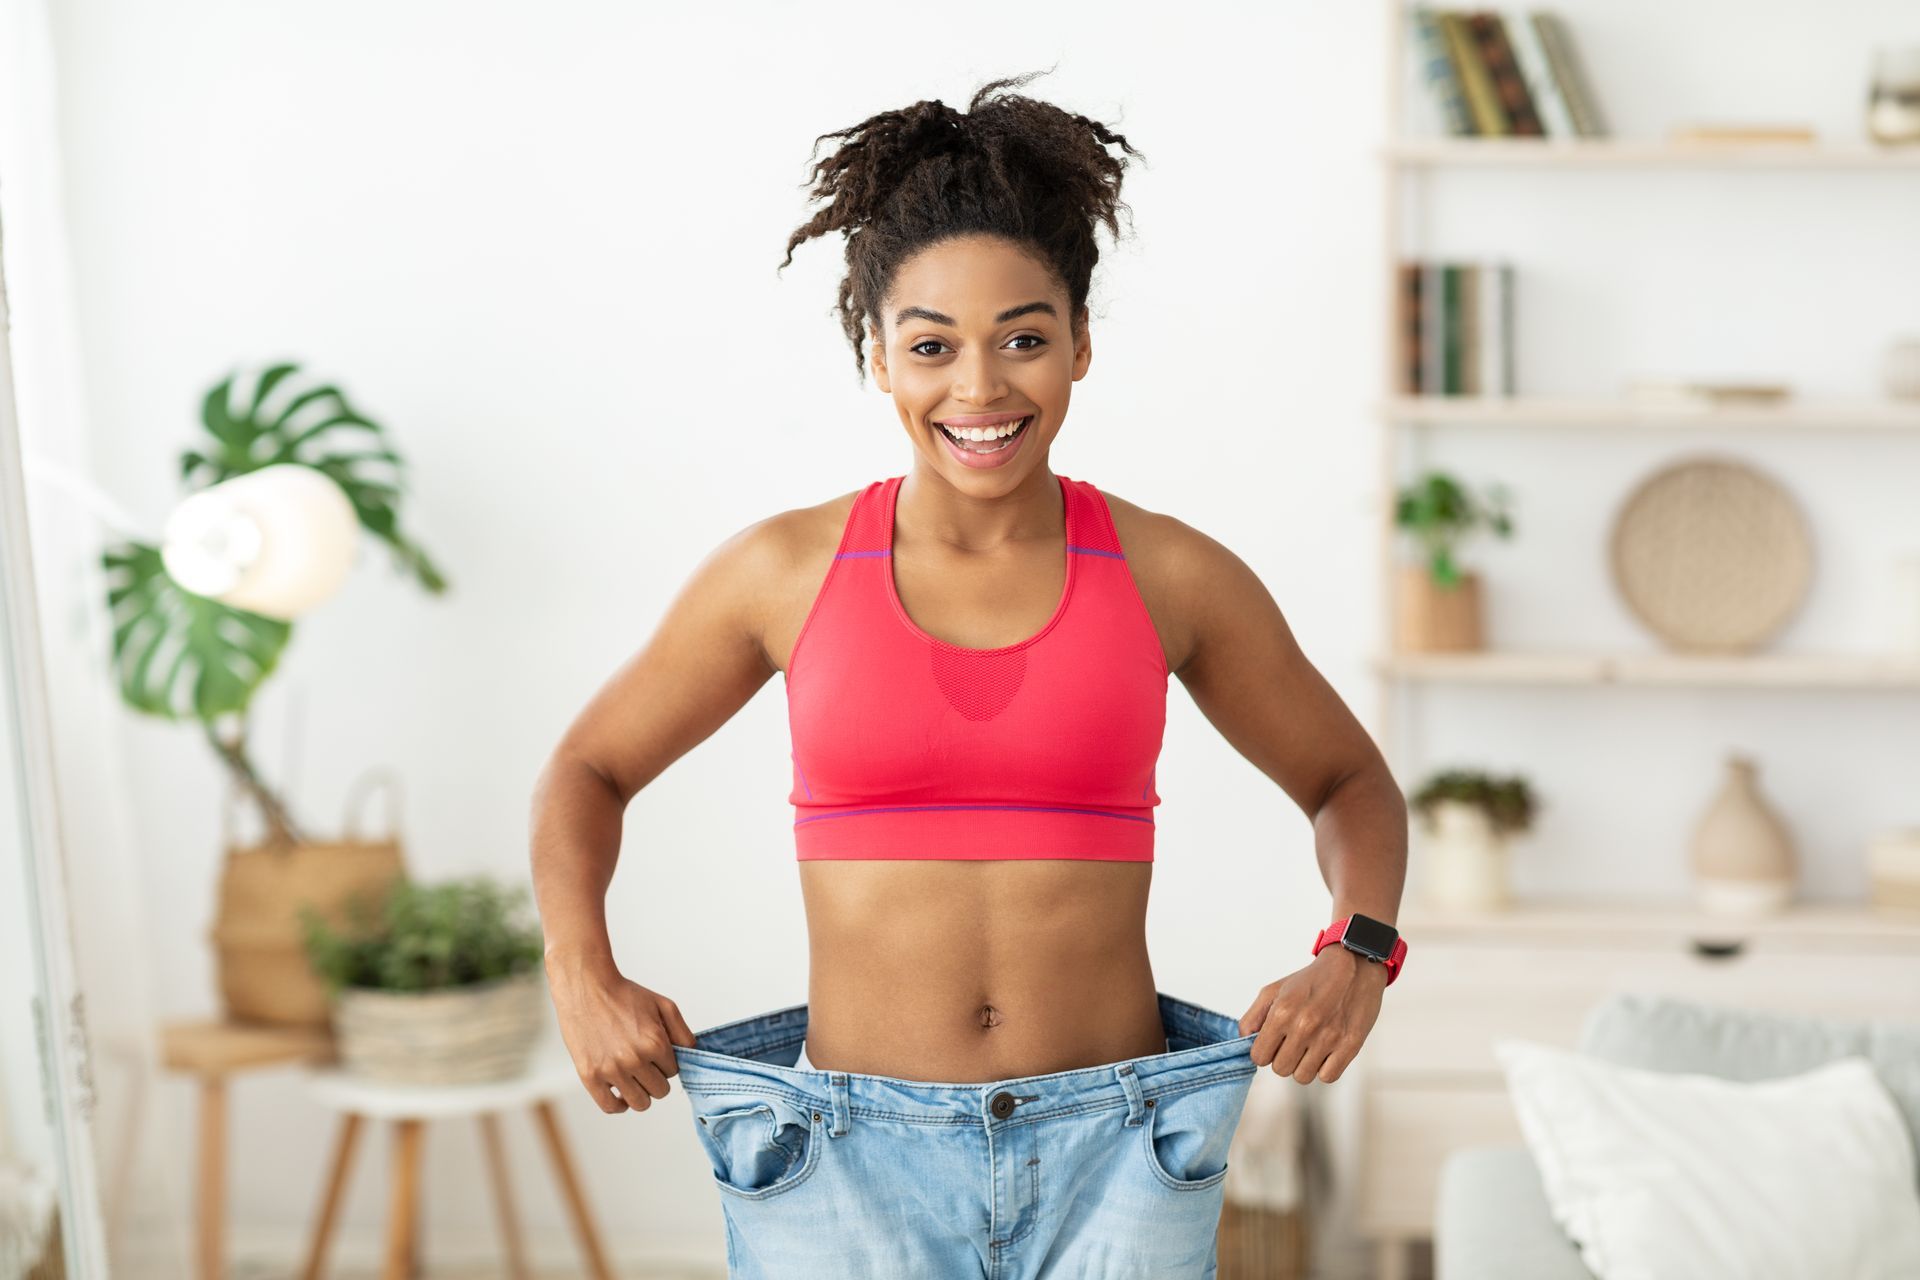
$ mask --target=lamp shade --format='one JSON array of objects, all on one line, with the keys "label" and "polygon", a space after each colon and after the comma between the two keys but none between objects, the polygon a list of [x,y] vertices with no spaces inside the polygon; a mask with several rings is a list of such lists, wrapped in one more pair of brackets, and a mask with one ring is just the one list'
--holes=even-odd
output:
[{"label": "lamp shade", "polygon": [[360,526],[351,502],[338,484],[313,467],[291,463],[273,465],[226,480],[185,498],[167,519],[163,532],[162,559],[169,576],[183,589],[237,608],[284,620],[305,612],[337,592],[351,566]]}]

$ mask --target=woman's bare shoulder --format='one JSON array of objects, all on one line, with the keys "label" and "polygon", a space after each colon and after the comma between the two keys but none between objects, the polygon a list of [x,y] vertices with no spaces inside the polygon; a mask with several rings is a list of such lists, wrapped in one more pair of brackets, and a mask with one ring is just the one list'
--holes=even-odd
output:
[{"label": "woman's bare shoulder", "polygon": [[1196,556],[1204,557],[1213,540],[1176,516],[1147,508],[1103,489],[1100,494],[1106,501],[1122,549],[1136,574],[1148,573],[1160,576],[1183,564],[1190,565]]},{"label": "woman's bare shoulder", "polygon": [[759,642],[770,666],[784,672],[795,639],[828,573],[853,506],[862,491],[857,488],[812,505],[782,510],[751,525],[751,538],[757,545],[751,557],[756,567],[756,595],[762,605],[759,615]]},{"label": "woman's bare shoulder", "polygon": [[1162,639],[1170,670],[1179,671],[1192,653],[1199,622],[1198,613],[1209,593],[1236,581],[1236,570],[1245,570],[1244,562],[1222,543],[1177,516],[1149,509],[1103,490],[1129,570]]},{"label": "woman's bare shoulder", "polygon": [[847,527],[847,516],[852,513],[852,504],[860,495],[860,489],[851,489],[808,507],[789,507],[757,521],[742,532],[758,544],[758,554],[786,574],[832,558]]}]

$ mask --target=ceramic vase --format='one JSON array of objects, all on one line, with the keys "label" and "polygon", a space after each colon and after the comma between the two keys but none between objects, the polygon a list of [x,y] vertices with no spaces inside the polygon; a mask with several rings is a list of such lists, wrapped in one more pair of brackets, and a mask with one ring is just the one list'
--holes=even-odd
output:
[{"label": "ceramic vase", "polygon": [[1789,830],[1758,790],[1756,763],[1750,758],[1736,754],[1728,756],[1723,785],[1700,819],[1692,836],[1691,861],[1698,904],[1708,914],[1741,917],[1771,914],[1785,908],[1791,899],[1797,874],[1797,860]]},{"label": "ceramic vase", "polygon": [[1505,836],[1495,830],[1486,811],[1480,806],[1457,800],[1440,800],[1431,807],[1426,823],[1424,890],[1429,905],[1444,909],[1470,911],[1502,910],[1511,903],[1508,848]]}]

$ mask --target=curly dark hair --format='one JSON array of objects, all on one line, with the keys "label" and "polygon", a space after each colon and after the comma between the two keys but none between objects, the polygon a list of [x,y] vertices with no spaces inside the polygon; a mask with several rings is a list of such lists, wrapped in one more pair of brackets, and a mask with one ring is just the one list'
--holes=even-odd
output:
[{"label": "curly dark hair", "polygon": [[977,234],[998,235],[1032,253],[1052,273],[1068,295],[1070,317],[1077,323],[1098,257],[1095,224],[1101,222],[1118,238],[1119,189],[1126,158],[1108,155],[1109,143],[1144,161],[1144,155],[1103,124],[1044,101],[999,90],[1020,86],[1042,72],[990,81],[976,90],[964,114],[935,98],[879,114],[848,128],[816,136],[814,153],[827,137],[846,140],[834,153],[812,165],[810,199],[831,202],[791,235],[779,271],[791,263],[794,248],[815,236],[845,229],[847,270],[836,304],[863,382],[865,377],[864,330],[869,317],[877,317],[899,267],[914,254],[948,238]]}]

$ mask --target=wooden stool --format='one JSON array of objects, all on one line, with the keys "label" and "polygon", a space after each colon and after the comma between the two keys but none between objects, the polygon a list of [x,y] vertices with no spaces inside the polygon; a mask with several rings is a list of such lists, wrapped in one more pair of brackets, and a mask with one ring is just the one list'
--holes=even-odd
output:
[{"label": "wooden stool", "polygon": [[419,1228],[420,1170],[425,1121],[435,1118],[473,1115],[478,1121],[496,1199],[509,1276],[523,1280],[528,1274],[497,1121],[498,1113],[512,1108],[529,1107],[541,1134],[590,1274],[597,1280],[614,1280],[550,1099],[580,1088],[577,1073],[569,1061],[548,1055],[537,1057],[526,1074],[503,1082],[438,1086],[387,1083],[354,1076],[335,1066],[308,1069],[308,1081],[317,1100],[341,1113],[332,1168],[323,1194],[304,1278],[319,1280],[363,1120],[384,1118],[394,1122],[387,1246],[382,1280],[403,1280],[420,1274]]},{"label": "wooden stool", "polygon": [[292,1064],[333,1061],[335,1054],[330,1028],[286,1027],[212,1019],[163,1022],[159,1026],[161,1063],[165,1069],[194,1075],[199,1080],[197,1228],[197,1261],[201,1280],[222,1280],[226,1270],[225,1241],[225,1199],[227,1128],[227,1078],[234,1074]]}]

